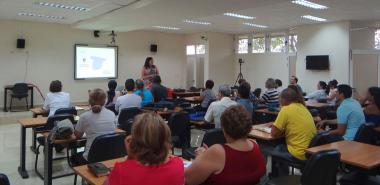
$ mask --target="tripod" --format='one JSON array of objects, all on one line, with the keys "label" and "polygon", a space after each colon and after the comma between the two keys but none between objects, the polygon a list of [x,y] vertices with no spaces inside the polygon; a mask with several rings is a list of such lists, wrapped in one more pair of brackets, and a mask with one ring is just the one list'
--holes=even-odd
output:
[{"label": "tripod", "polygon": [[243,75],[241,71],[242,63],[244,62],[239,61],[240,68],[239,69],[239,73],[236,80],[234,84],[235,87],[236,85],[240,79],[244,79]]}]

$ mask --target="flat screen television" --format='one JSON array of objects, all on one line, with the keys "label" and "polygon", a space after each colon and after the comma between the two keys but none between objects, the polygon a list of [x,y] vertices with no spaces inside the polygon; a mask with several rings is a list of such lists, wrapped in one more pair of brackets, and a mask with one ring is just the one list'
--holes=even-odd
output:
[{"label": "flat screen television", "polygon": [[309,70],[329,70],[329,56],[327,55],[314,55],[312,56],[306,56],[306,69]]}]

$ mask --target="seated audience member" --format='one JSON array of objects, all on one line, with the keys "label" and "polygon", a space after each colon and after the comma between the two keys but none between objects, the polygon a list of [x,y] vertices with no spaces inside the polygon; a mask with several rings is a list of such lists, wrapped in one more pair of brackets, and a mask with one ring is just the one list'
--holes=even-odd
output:
[{"label": "seated audience member", "polygon": [[140,108],[141,108],[141,104],[142,100],[140,96],[135,94],[134,95],[135,84],[133,79],[127,79],[125,83],[125,88],[127,92],[128,93],[124,95],[117,98],[115,105],[115,110],[118,112],[125,108],[135,107]]},{"label": "seated audience member", "polygon": [[49,112],[49,117],[54,115],[56,110],[60,109],[61,108],[68,108],[71,106],[70,95],[70,94],[66,92],[62,92],[62,85],[61,81],[57,80],[50,82],[49,92],[50,91],[47,95],[44,102],[43,109],[45,112]]},{"label": "seated audience member", "polygon": [[104,107],[106,99],[106,93],[101,89],[95,89],[90,92],[89,99],[89,103],[92,109],[80,115],[80,119],[75,127],[75,135],[77,139],[81,138],[85,133],[87,141],[84,152],[82,156],[76,158],[76,162],[79,164],[86,164],[87,162],[88,153],[95,138],[102,135],[115,132],[115,126],[114,122],[115,118],[115,114],[109,110]]},{"label": "seated audience member", "polygon": [[346,140],[353,140],[355,136],[357,131],[361,125],[361,124],[365,123],[365,118],[362,107],[359,102],[352,98],[352,89],[349,85],[344,84],[338,85],[337,90],[338,88],[338,93],[337,97],[340,104],[337,110],[337,120],[325,120],[318,123],[318,128],[323,128],[327,124],[337,124],[337,129],[330,131],[330,134],[339,136],[340,137],[342,136]]},{"label": "seated audience member", "polygon": [[191,166],[185,170],[185,180],[187,185],[196,185],[200,184],[207,185],[251,185],[260,183],[260,178],[265,174],[266,168],[264,158],[256,141],[247,138],[252,128],[252,122],[250,114],[245,109],[242,105],[237,106],[231,106],[224,111],[221,117],[222,130],[226,139],[226,144],[217,144],[213,145],[209,148],[205,146],[197,149],[197,155]]},{"label": "seated audience member", "polygon": [[153,96],[149,89],[144,88],[144,81],[140,79],[137,79],[136,82],[136,88],[137,88],[134,94],[138,95],[142,98],[141,107],[143,107],[149,104],[153,103]]},{"label": "seated audience member", "polygon": [[184,165],[182,159],[178,157],[170,155],[171,143],[171,135],[169,127],[161,117],[154,113],[145,113],[137,116],[134,122],[131,135],[125,139],[125,143],[128,154],[127,159],[123,162],[116,163],[108,178],[104,184],[108,185],[184,185]]},{"label": "seated audience member", "polygon": [[323,81],[319,81],[317,85],[317,91],[313,91],[315,92],[309,94],[308,96],[307,94],[307,98],[313,100],[320,100],[327,99],[327,84]]},{"label": "seated audience member", "polygon": [[294,85],[298,87],[301,93],[302,92],[303,94],[303,91],[301,87],[298,83],[298,78],[295,76],[291,76],[290,81],[290,85]]},{"label": "seated audience member", "polygon": [[213,89],[214,85],[214,82],[211,80],[207,80],[205,84],[205,88],[206,88],[203,92],[202,91],[198,100],[202,102],[201,103],[200,106],[196,106],[195,109],[198,111],[207,111],[207,109],[211,102],[216,100],[217,99],[215,94],[212,89]]},{"label": "seated audience member", "polygon": [[253,109],[254,107],[252,101],[248,98],[250,98],[250,90],[251,88],[249,83],[247,82],[243,82],[238,88],[238,98],[237,103],[244,106],[249,113],[251,114],[253,113]]},{"label": "seated audience member", "polygon": [[328,88],[329,90],[328,96],[327,98],[330,102],[335,104],[337,100],[338,91],[337,93],[337,91],[338,81],[334,79],[330,81],[329,81],[327,90]]},{"label": "seated audience member", "polygon": [[168,96],[168,90],[165,86],[161,85],[161,77],[159,76],[154,76],[153,79],[153,84],[150,90],[154,98],[154,101],[155,103],[166,99]]},{"label": "seated audience member", "polygon": [[279,103],[279,93],[276,89],[276,84],[274,79],[270,78],[268,78],[265,84],[265,88],[267,89],[262,96],[260,100],[260,102],[265,103],[267,105],[271,104],[275,104],[278,105]]},{"label": "seated audience member", "polygon": [[115,90],[117,86],[117,82],[115,80],[111,80],[108,82],[108,86],[109,90],[107,92],[107,101],[106,105],[108,105],[114,103],[115,103],[116,97],[115,99],[116,95],[116,91]]},{"label": "seated audience member", "polygon": [[296,93],[298,98],[298,102],[306,106],[306,104],[303,96],[302,93],[298,87],[294,85],[288,85],[288,88],[293,89]]},{"label": "seated audience member", "polygon": [[276,79],[275,81],[276,85],[276,90],[280,93],[283,89],[282,85],[282,81],[280,79]]},{"label": "seated audience member", "polygon": [[378,87],[369,87],[365,97],[362,99],[361,100],[362,104],[365,106],[363,110],[365,115],[366,122],[369,123],[374,123],[376,127],[380,127],[380,88]]},{"label": "seated audience member", "polygon": [[[305,149],[307,149],[311,141],[317,132],[312,116],[307,108],[300,102],[299,95],[292,88],[288,88],[283,90],[280,96],[280,102],[282,107],[275,121],[271,127],[272,129],[270,134],[274,137],[278,137],[284,134],[286,142],[286,145],[280,145],[275,148],[276,157],[283,158],[292,161],[306,161],[305,153]],[[282,167],[281,164],[274,160],[273,163],[273,175],[279,175],[280,172],[275,170],[282,170],[281,172],[287,173],[288,169],[287,167]]]},{"label": "seated audience member", "polygon": [[226,109],[231,106],[236,105],[237,103],[229,98],[231,94],[231,90],[229,86],[227,85],[221,85],[219,88],[218,96],[219,100],[212,103],[210,105],[206,113],[205,117],[205,121],[211,123],[215,124],[215,128],[221,128],[220,122],[220,118],[225,109]]}]

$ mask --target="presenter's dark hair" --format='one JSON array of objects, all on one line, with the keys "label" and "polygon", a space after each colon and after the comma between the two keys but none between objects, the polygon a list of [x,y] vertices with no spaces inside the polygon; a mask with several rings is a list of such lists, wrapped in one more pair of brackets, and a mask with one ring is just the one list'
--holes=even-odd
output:
[{"label": "presenter's dark hair", "polygon": [[151,57],[147,57],[144,64],[144,68],[147,69],[151,67],[150,65],[150,61],[154,59]]},{"label": "presenter's dark hair", "polygon": [[127,79],[125,82],[125,89],[128,91],[134,91],[135,87],[135,83],[133,79]]},{"label": "presenter's dark hair", "polygon": [[53,93],[60,92],[62,91],[62,85],[61,81],[57,80],[53,81],[50,83],[49,91]]},{"label": "presenter's dark hair", "polygon": [[114,91],[115,90],[117,86],[117,82],[115,80],[111,80],[108,82],[108,86],[109,90],[113,91],[112,90]]}]

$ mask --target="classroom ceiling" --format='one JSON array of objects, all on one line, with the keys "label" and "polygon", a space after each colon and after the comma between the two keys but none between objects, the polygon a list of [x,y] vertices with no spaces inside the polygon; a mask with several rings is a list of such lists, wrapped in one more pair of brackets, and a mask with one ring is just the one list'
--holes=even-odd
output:
[{"label": "classroom ceiling", "polygon": [[[190,33],[207,32],[209,31],[236,34],[247,33],[256,31],[277,30],[291,29],[297,26],[305,24],[312,24],[317,22],[301,19],[301,15],[311,15],[325,18],[329,22],[345,20],[380,20],[380,0],[308,0],[330,7],[325,10],[316,10],[294,4],[289,0],[0,0],[0,19],[4,19],[45,22],[67,24],[79,29],[100,30],[114,30],[118,32],[124,32],[136,30],[152,30],[182,33]],[[69,9],[41,6],[37,4],[41,2],[58,3],[67,6],[76,6],[88,8],[88,11],[76,11]],[[224,12],[231,12],[255,17],[254,21],[224,16]],[[183,22],[185,19],[199,21],[210,22],[210,25],[205,25],[191,24]],[[260,29],[251,27],[243,24],[245,22],[268,26],[268,28]],[[161,30],[152,26],[176,27],[180,30]],[[20,16],[17,14],[22,13],[34,13],[34,16]],[[65,18],[54,19],[48,18],[45,16],[61,16]]]}]

